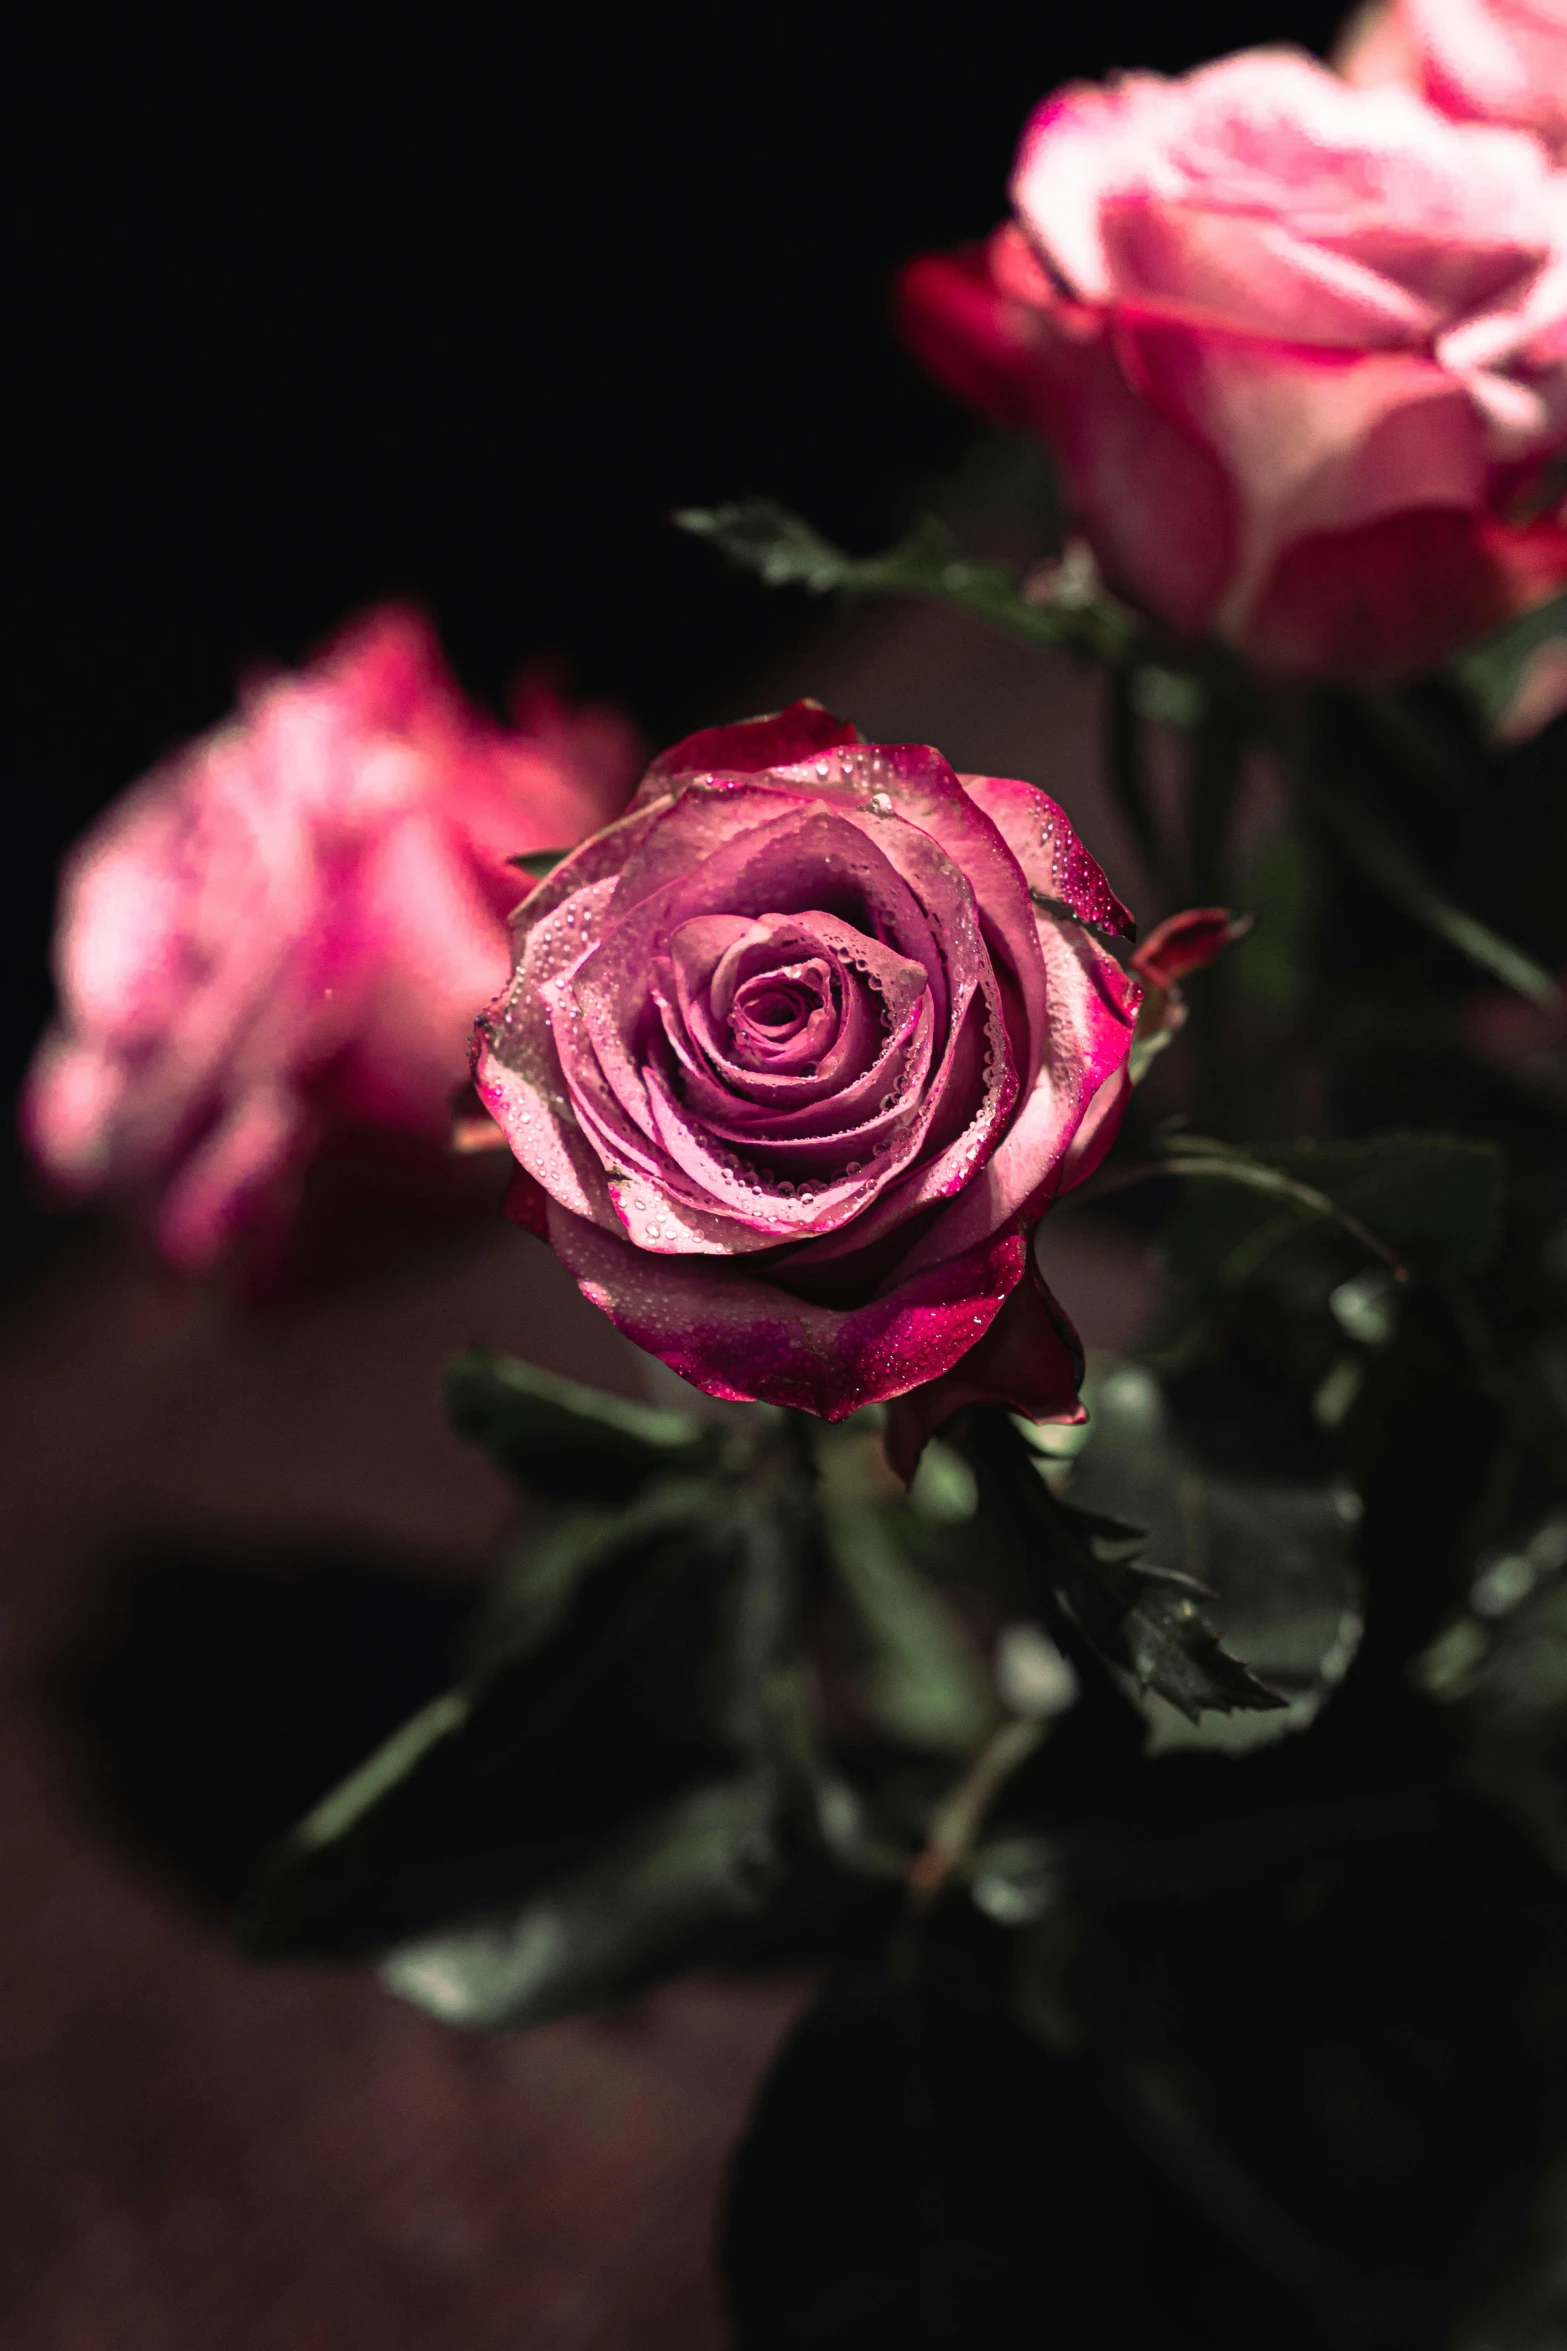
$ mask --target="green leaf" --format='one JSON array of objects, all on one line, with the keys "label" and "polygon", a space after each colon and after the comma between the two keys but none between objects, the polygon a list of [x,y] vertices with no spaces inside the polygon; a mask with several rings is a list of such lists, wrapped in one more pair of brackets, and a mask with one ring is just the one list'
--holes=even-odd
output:
[{"label": "green leaf", "polygon": [[[1224,1241],[1225,1262],[1200,1269],[1231,1289],[1250,1277],[1303,1221],[1331,1223],[1402,1279],[1407,1273],[1471,1275],[1482,1271],[1500,1244],[1506,1172],[1499,1151],[1490,1144],[1438,1134],[1395,1133],[1358,1141],[1268,1148],[1254,1153],[1215,1139],[1181,1134],[1161,1138],[1149,1167],[1125,1171],[1122,1182],[1157,1173],[1247,1190],[1289,1212],[1281,1217],[1223,1215],[1206,1221]],[[1191,1258],[1177,1226],[1175,1256]]]},{"label": "green leaf", "polygon": [[781,1873],[772,1827],[776,1796],[768,1774],[699,1785],[613,1841],[587,1864],[511,1912],[402,1944],[383,1960],[379,1971],[390,1989],[440,2022],[482,2031],[531,2029],[580,2010],[624,1999],[688,1964],[711,1963],[727,1929],[758,1916]]},{"label": "green leaf", "polygon": [[1217,1632],[1203,1615],[1201,1604],[1214,1598],[1208,1588],[1178,1572],[1130,1561],[1105,1578],[1123,1611],[1119,1631],[1125,1656],[1141,1687],[1162,1698],[1195,1725],[1204,1712],[1268,1711],[1285,1708],[1289,1702],[1225,1649]]},{"label": "green leaf", "polygon": [[1331,1199],[1342,1218],[1353,1218],[1371,1230],[1417,1274],[1473,1276],[1485,1270],[1501,1244],[1506,1168],[1497,1146],[1470,1138],[1423,1132],[1394,1132],[1360,1141],[1308,1144],[1261,1155],[1288,1175]]},{"label": "green leaf", "polygon": [[462,1683],[423,1710],[315,1809],[262,1869],[244,1927],[251,1947],[267,1955],[362,1956],[455,1920],[527,1901],[586,1865],[601,1848],[697,1786],[751,1767],[767,1742],[767,1685],[792,1637],[798,1530],[775,1494],[689,1481],[663,1482],[622,1513],[569,1513],[527,1544],[488,1609]]},{"label": "green leaf", "polygon": [[903,1554],[888,1517],[872,1506],[833,1502],[825,1512],[830,1551],[838,1583],[852,1611],[863,1652],[858,1691],[868,1716],[893,1740],[927,1752],[966,1757],[978,1747],[997,1718],[993,1681],[957,1611],[922,1571]]},{"label": "green leaf", "polygon": [[672,518],[682,530],[710,541],[731,563],[754,574],[767,586],[796,586],[815,596],[833,592],[904,595],[965,612],[1033,645],[1060,645],[1100,661],[1120,661],[1137,640],[1140,626],[1130,613],[1082,585],[1065,564],[1036,600],[1004,563],[964,558],[947,524],[927,516],[898,544],[877,557],[857,558],[834,546],[806,521],[770,499],[753,497],[715,508],[682,510]]},{"label": "green leaf", "polygon": [[[1149,1163],[1122,1169],[1113,1181],[1124,1185],[1158,1176],[1218,1184],[1256,1194],[1287,1209],[1284,1216],[1271,1218],[1261,1229],[1269,1248],[1289,1236],[1301,1220],[1337,1223],[1356,1243],[1386,1264],[1399,1280],[1407,1273],[1391,1246],[1319,1187],[1306,1182],[1272,1159],[1260,1157],[1223,1141],[1184,1134],[1156,1140]],[[1226,1267],[1223,1278],[1233,1285],[1243,1277],[1235,1266]]]},{"label": "green leaf", "polygon": [[1224,1649],[1199,1603],[1212,1596],[1183,1570],[1159,1566],[1140,1557],[1148,1539],[1139,1529],[1059,1501],[1043,1481],[1032,1450],[1004,1412],[986,1407],[970,1409],[963,1419],[964,1439],[985,1497],[1013,1532],[1031,1579],[1065,1607],[1075,1625],[1099,1655],[1196,1722],[1204,1711],[1275,1710],[1288,1702]]},{"label": "green leaf", "polygon": [[[1235,1750],[1283,1735],[1310,1720],[1348,1666],[1358,1639],[1362,1596],[1356,1564],[1359,1498],[1343,1483],[1221,1474],[1178,1439],[1157,1376],[1140,1362],[1099,1363],[1092,1366],[1083,1394],[1091,1413],[1087,1443],[1076,1455],[1064,1490],[1071,1506],[1097,1517],[1109,1511],[1145,1527],[1147,1556],[1184,1581],[1140,1598],[1159,1617],[1207,1595],[1207,1618],[1220,1640],[1237,1648],[1259,1678],[1289,1701],[1289,1713],[1205,1721],[1194,1731],[1154,1709],[1155,1747],[1201,1744]],[[1204,1669],[1221,1671],[1209,1656]]]},{"label": "green leaf", "polygon": [[1196,1725],[1204,1712],[1274,1711],[1289,1702],[1225,1649],[1202,1607],[1214,1597],[1210,1589],[1182,1571],[1126,1555],[1132,1541],[1140,1553],[1148,1536],[1050,1497],[1048,1514],[1053,1521],[1046,1554],[1072,1611],[1103,1654],[1132,1673],[1140,1687],[1157,1695]]},{"label": "green leaf", "polygon": [[1542,694],[1544,664],[1550,661],[1558,683],[1567,667],[1567,596],[1559,596],[1524,613],[1459,656],[1451,666],[1451,674],[1489,738],[1506,742],[1520,740],[1544,724],[1561,705],[1560,698]]},{"label": "green leaf", "polygon": [[656,1475],[697,1472],[717,1459],[719,1434],[690,1415],[655,1408],[594,1389],[477,1346],[453,1359],[445,1375],[445,1401],[454,1428],[536,1493],[553,1498],[595,1502],[627,1500]]},{"label": "green leaf", "polygon": [[1554,1004],[1560,997],[1558,982],[1545,968],[1474,915],[1452,903],[1427,874],[1414,852],[1379,815],[1351,792],[1319,776],[1315,789],[1319,805],[1352,858],[1403,910],[1473,964],[1533,1003]]}]

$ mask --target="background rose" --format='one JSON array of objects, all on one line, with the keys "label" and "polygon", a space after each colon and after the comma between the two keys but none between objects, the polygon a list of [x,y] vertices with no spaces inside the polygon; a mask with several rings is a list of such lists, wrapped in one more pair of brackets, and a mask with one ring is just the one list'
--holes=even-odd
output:
[{"label": "background rose", "polygon": [[432,1137],[445,1135],[474,1013],[505,979],[507,914],[528,885],[506,860],[519,851],[572,844],[621,806],[636,771],[634,730],[608,711],[569,712],[542,681],[523,686],[516,731],[504,731],[466,707],[424,622],[405,610],[374,614],[306,673],[260,684],[235,718],[126,794],[74,851],[64,872],[56,945],[59,1020],[38,1051],[24,1099],[24,1126],[34,1154],[59,1185],[77,1194],[106,1189],[148,1205],[159,1246],[180,1265],[207,1264],[246,1218],[279,1208],[278,1188],[334,1116]]},{"label": "background rose", "polygon": [[1184,633],[1216,631],[1272,671],[1386,676],[1429,666],[1567,577],[1567,536],[1555,521],[1518,522],[1546,459],[1567,446],[1567,260],[1563,190],[1536,141],[1508,131],[1448,123],[1403,89],[1351,89],[1302,54],[1265,50],[1240,54],[1171,82],[1145,73],[1063,90],[1039,108],[1024,136],[1011,185],[1017,218],[980,249],[916,261],[901,284],[902,323],[917,352],[950,387],[998,421],[1041,433],[1061,457],[1070,502],[1112,582]]},{"label": "background rose", "polygon": [[1415,90],[1452,118],[1512,125],[1541,137],[1558,161],[1567,150],[1567,8],[1550,0],[1391,0],[1391,4],[1364,9],[1350,25],[1335,62],[1348,79],[1362,85],[1396,83]]},{"label": "background rose", "polygon": [[549,1240],[589,1297],[628,1335],[709,1393],[793,1404],[831,1418],[959,1371],[907,1426],[905,1450],[954,1402],[983,1392],[1041,1414],[1075,1408],[1076,1351],[1027,1257],[1030,1222],[1107,1147],[1119,1118],[1137,986],[1071,913],[1118,932],[1128,921],[1055,803],[1026,783],[956,775],[932,749],[861,744],[853,729],[808,703],[775,717],[695,735],[655,762],[624,820],[578,850],[518,912],[513,986],[481,1024],[477,1083],[525,1171],[513,1212]]}]

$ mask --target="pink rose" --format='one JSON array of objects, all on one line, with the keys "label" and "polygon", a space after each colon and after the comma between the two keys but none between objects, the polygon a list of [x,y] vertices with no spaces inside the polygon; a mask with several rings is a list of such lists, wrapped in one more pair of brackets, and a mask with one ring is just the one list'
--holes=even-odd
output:
[{"label": "pink rose", "polygon": [[36,1056],[24,1100],[24,1131],[41,1166],[69,1193],[108,1191],[148,1208],[160,1248],[182,1266],[206,1265],[245,1222],[277,1213],[281,1194],[328,1123],[354,1119],[433,1139],[446,1135],[474,1014],[505,980],[507,913],[530,885],[506,860],[532,848],[570,846],[621,806],[636,770],[633,730],[607,711],[568,712],[543,684],[524,687],[516,732],[506,732],[466,707],[423,620],[393,609],[362,622],[309,671],[256,686],[235,718],[154,773],[116,804],[70,856],[63,879],[56,952],[59,1017]]},{"label": "pink rose", "polygon": [[830,1418],[965,1371],[910,1424],[903,1459],[945,1409],[981,1393],[1043,1416],[1075,1411],[1076,1344],[1029,1266],[1029,1228],[1058,1192],[1091,1171],[1119,1124],[1138,988],[1085,923],[1122,934],[1129,921],[1058,807],[1028,783],[955,775],[933,749],[869,744],[814,703],[693,736],[655,762],[624,819],[582,846],[518,911],[513,985],[480,1024],[476,1082],[523,1168],[512,1213],[549,1240],[588,1296],[631,1338],[710,1394],[793,1405]]},{"label": "pink rose", "polygon": [[1359,85],[1402,84],[1454,119],[1502,124],[1533,132],[1559,160],[1567,151],[1567,7],[1559,0],[1393,0],[1365,10],[1352,22],[1335,62],[1346,78]]},{"label": "pink rose", "polygon": [[1520,523],[1549,460],[1567,448],[1567,191],[1535,141],[1509,131],[1449,123],[1402,89],[1352,89],[1303,54],[1259,49],[1169,81],[1146,73],[1064,90],[1041,106],[1025,132],[1011,185],[1017,217],[980,249],[916,261],[901,282],[902,324],[917,353],[955,391],[1001,423],[1038,432],[1056,448],[1072,506],[1111,583],[1184,634],[1218,633],[1270,672],[1370,677],[1424,670],[1567,579],[1567,533],[1557,520]]}]

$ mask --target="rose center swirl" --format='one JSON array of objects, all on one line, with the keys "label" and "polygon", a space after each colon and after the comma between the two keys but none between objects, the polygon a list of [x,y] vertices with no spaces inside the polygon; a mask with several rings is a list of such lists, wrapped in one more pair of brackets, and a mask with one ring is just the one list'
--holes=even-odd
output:
[{"label": "rose center swirl", "polygon": [[815,957],[754,974],[736,989],[729,1016],[729,1036],[736,1059],[752,1066],[779,1069],[819,1061],[837,1036],[842,1020],[842,979],[824,957]]}]

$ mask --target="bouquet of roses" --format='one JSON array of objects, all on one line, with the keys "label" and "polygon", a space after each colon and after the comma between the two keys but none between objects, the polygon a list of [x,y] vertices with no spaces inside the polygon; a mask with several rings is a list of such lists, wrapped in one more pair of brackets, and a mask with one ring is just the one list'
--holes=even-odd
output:
[{"label": "bouquet of roses", "polygon": [[[1008,219],[984,244],[911,262],[896,295],[907,345],[989,427],[1025,559],[1002,564],[938,514],[881,555],[852,556],[764,498],[677,518],[768,586],[946,605],[1099,672],[1107,775],[1144,890],[1129,911],[1079,839],[1056,779],[957,774],[936,746],[876,743],[815,702],[689,735],[644,772],[626,724],[532,682],[507,729],[468,711],[412,616],[383,614],[141,787],[75,853],[62,900],[59,1009],[24,1106],[35,1155],[65,1189],[114,1193],[189,1267],[237,1250],[268,1278],[346,1136],[418,1151],[428,1184],[507,1165],[506,1211],[630,1340],[687,1384],[638,1404],[476,1348],[449,1369],[456,1427],[516,1477],[527,1505],[448,1688],[321,1801],[261,1870],[243,1920],[254,1953],[355,1961],[449,2024],[518,2031],[695,1969],[828,1962],[735,2161],[724,2275],[740,2345],[1273,2342],[1546,2351],[1567,2320],[1567,995],[1567,260],[1567,18],[1547,0],[1385,0],[1350,26],[1332,68],[1282,48],[1055,93],[1024,130]],[[1094,1201],[1160,1263],[1158,1311],[1136,1358],[1086,1358],[1041,1266],[1040,1223]]]}]

